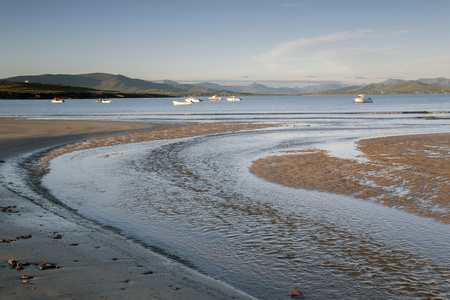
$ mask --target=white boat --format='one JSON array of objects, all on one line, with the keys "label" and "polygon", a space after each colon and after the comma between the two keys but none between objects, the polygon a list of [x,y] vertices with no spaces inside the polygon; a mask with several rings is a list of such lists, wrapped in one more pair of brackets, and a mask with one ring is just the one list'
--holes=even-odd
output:
[{"label": "white boat", "polygon": [[50,102],[53,103],[61,103],[65,102],[64,99],[56,98],[55,98]]},{"label": "white boat", "polygon": [[211,101],[221,101],[222,100],[221,97],[217,97],[216,95],[213,96],[208,99]]},{"label": "white boat", "polygon": [[192,105],[192,102],[182,101],[173,101],[173,105]]},{"label": "white boat", "polygon": [[356,103],[373,103],[373,101],[370,97],[368,98],[364,98],[366,97],[362,94],[360,94],[360,96],[359,94],[356,98],[355,97],[353,102]]},{"label": "white boat", "polygon": [[101,103],[111,103],[114,101],[106,99],[101,99]]},{"label": "white boat", "polygon": [[240,101],[243,99],[239,98],[234,97],[236,96],[232,96],[228,98],[227,97],[227,101]]},{"label": "white boat", "polygon": [[189,102],[194,103],[202,102],[204,100],[198,99],[193,98],[195,97],[188,97],[190,98],[186,98],[185,101],[185,102]]}]

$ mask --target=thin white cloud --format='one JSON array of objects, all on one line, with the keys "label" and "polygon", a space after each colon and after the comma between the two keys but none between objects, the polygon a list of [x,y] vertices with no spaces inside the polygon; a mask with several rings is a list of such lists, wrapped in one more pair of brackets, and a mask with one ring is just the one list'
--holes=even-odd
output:
[{"label": "thin white cloud", "polygon": [[279,44],[269,51],[255,58],[257,59],[255,60],[274,66],[284,62],[287,62],[298,59],[302,60],[306,59],[310,59],[318,56],[322,56],[326,53],[332,53],[338,51],[342,51],[343,49],[352,50],[352,42],[353,42],[362,38],[365,32],[339,32],[333,34],[311,38],[303,38],[293,41]]},{"label": "thin white cloud", "polygon": [[352,32],[348,31],[310,38],[303,38],[288,42],[278,44],[268,51],[256,57],[255,60],[267,66],[274,72],[283,73],[290,76],[306,76],[310,75],[323,76],[344,77],[349,75],[356,76],[380,72],[387,72],[396,64],[411,68],[411,56],[417,57],[416,49],[407,44],[391,44],[392,41],[387,40],[387,36],[410,33],[406,30],[386,32],[381,33],[367,30]]}]

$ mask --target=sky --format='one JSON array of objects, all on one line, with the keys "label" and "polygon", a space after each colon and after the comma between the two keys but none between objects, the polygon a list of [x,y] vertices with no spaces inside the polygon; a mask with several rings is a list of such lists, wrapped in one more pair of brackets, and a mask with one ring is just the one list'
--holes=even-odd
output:
[{"label": "sky", "polygon": [[80,74],[102,72],[153,81],[165,79],[189,83],[206,81],[220,83],[253,82],[264,83],[269,86],[298,86],[333,81],[348,84],[364,84],[381,82],[391,78],[409,80],[440,77],[450,78],[450,27],[448,21],[450,10],[450,0],[195,0],[11,0],[0,0],[0,78],[24,75],[59,74]]}]

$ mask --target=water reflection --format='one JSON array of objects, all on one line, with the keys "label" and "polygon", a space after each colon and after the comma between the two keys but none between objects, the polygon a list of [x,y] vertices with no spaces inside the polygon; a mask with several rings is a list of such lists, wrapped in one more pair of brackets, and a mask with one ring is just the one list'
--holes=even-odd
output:
[{"label": "water reflection", "polygon": [[[347,197],[288,188],[265,182],[248,172],[248,168],[253,160],[281,150],[341,145],[354,139],[396,132],[389,124],[356,129],[347,123],[339,121],[338,127],[333,121],[321,126],[288,126],[282,129],[223,134],[172,141],[163,141],[93,150],[67,155],[56,159],[45,184],[52,186],[52,180],[58,179],[61,191],[53,190],[57,197],[76,207],[83,214],[122,229],[125,234],[136,237],[149,245],[160,247],[191,263],[204,272],[229,283],[261,299],[288,299],[290,291],[299,287],[309,299],[387,298],[391,299],[444,297],[449,291],[450,263],[447,256],[450,240],[448,226],[392,209]],[[338,152],[349,156],[353,150],[340,147]],[[108,181],[95,181],[103,174],[108,174]],[[105,151],[118,154],[103,159]],[[81,184],[85,187],[81,194],[78,188]],[[65,172],[70,165],[72,174]]]}]

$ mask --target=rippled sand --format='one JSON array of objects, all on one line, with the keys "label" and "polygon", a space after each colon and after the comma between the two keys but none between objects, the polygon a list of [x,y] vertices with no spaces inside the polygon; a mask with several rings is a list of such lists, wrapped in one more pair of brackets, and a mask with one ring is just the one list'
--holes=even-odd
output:
[{"label": "rippled sand", "polygon": [[[268,157],[254,162],[251,171],[256,175],[268,181],[292,187],[347,195],[393,207],[421,216],[432,218],[439,222],[450,223],[450,163],[450,134],[426,135],[395,136],[361,140],[357,146],[365,162],[355,159],[347,159],[330,156],[325,150],[315,149],[285,152],[286,155]],[[200,135],[266,128],[275,126],[274,124],[262,123],[234,122],[230,123],[201,123],[182,126],[170,126],[156,130],[80,142],[56,148],[40,159],[38,174],[45,174],[51,159],[64,153],[98,147],[166,139],[173,139]]]},{"label": "rippled sand", "polygon": [[[362,291],[372,295],[383,295],[386,291],[394,297],[400,295],[404,297],[430,298],[434,295],[447,295],[448,268],[433,263],[428,257],[390,241],[374,239],[364,234],[355,233],[344,227],[330,226],[327,218],[323,223],[320,219],[306,217],[302,214],[281,215],[269,205],[254,205],[253,198],[248,202],[223,188],[219,191],[222,198],[238,200],[232,203],[213,202],[233,217],[242,216],[242,231],[236,225],[229,229],[231,234],[242,236],[242,242],[238,243],[239,255],[254,262],[255,256],[262,255],[261,264],[267,263],[271,271],[262,273],[271,278],[286,278],[281,280],[284,289],[300,286],[302,291],[344,299],[346,295],[356,295],[355,291]],[[448,152],[448,135],[416,136],[364,140],[359,146],[367,162],[333,157],[323,150],[314,149],[306,151],[286,152],[280,157],[272,157],[256,162],[252,171],[268,180],[299,188],[319,190],[349,195],[386,204],[398,197],[404,199],[391,206],[409,205],[413,200],[417,202],[416,206],[425,207],[432,211],[448,211],[448,207],[436,205],[430,202],[431,187],[424,185],[440,179],[439,188],[447,186],[448,175],[437,175],[432,178],[415,178],[419,173],[429,177],[431,172],[425,165],[433,166],[427,159],[439,159],[438,165],[445,172],[445,163]],[[41,172],[45,173],[48,162],[51,158],[72,151],[119,144],[168,139],[249,129],[255,129],[275,126],[267,123],[205,123],[182,126],[176,125],[143,133],[85,141],[57,148],[47,153],[41,162]],[[211,213],[217,227],[223,223],[223,228],[230,228],[225,213]],[[427,197],[419,198],[419,193],[412,189],[411,182],[420,180]],[[183,161],[177,161],[172,169],[167,169],[169,179],[177,166],[184,166]],[[196,224],[213,223],[195,215]],[[448,215],[443,213],[438,219],[446,224]],[[275,241],[268,249],[267,237]],[[193,201],[185,207],[191,213]],[[127,294],[132,291],[137,293],[139,289],[129,288]],[[436,196],[439,202],[446,203],[441,196]],[[353,283],[351,289],[347,290],[347,282]],[[407,192],[414,193],[407,201]],[[422,210],[413,213],[426,215]],[[159,161],[155,156],[152,166]],[[279,273],[277,277],[273,275],[277,268]],[[261,241],[254,238],[261,235]],[[242,264],[253,268],[252,264]],[[408,140],[415,138],[416,143]],[[440,194],[449,194],[442,190]],[[329,278],[338,278],[334,282]],[[125,273],[121,269],[118,274]]]},{"label": "rippled sand", "polygon": [[42,157],[36,167],[33,171],[35,175],[44,175],[48,170],[50,160],[58,156],[75,151],[99,147],[110,146],[122,144],[135,143],[159,140],[183,138],[188,137],[211,134],[231,132],[245,130],[252,130],[278,126],[271,123],[231,122],[222,122],[220,123],[193,123],[186,125],[174,125],[154,128],[155,130],[136,133],[112,137],[101,138],[92,140],[75,143],[55,148]]},{"label": "rippled sand", "polygon": [[[95,147],[157,139],[165,139],[223,131],[242,130],[246,127],[233,124],[180,126],[176,125],[163,126],[151,124],[123,122],[44,120],[0,120],[0,168],[2,171],[0,181],[1,206],[0,267],[0,286],[3,298],[14,299],[39,299],[50,297],[81,299],[231,299],[254,299],[219,281],[207,277],[152,252],[140,245],[77,217],[67,218],[39,206],[6,187],[13,185],[12,179],[1,167],[6,165],[16,156],[56,145],[94,137],[115,135],[146,130],[146,133],[137,133],[125,136],[104,138],[76,143],[50,150],[41,162],[41,166],[45,167],[50,158],[67,152]],[[38,270],[37,263],[49,262],[56,263],[60,267],[50,270]],[[11,267],[9,260],[20,263],[29,262],[19,271]],[[21,280],[21,275],[33,275],[26,280]],[[252,128],[263,126],[255,124]],[[58,234],[62,239],[55,239]]]},{"label": "rippled sand", "polygon": [[356,147],[362,152],[361,157],[367,160],[363,162],[356,159],[347,159],[330,156],[326,151],[318,149],[290,152],[285,152],[286,155],[268,157],[254,162],[251,171],[258,176],[268,181],[291,187],[347,195],[393,207],[421,216],[431,218],[444,223],[450,223],[450,134],[436,134],[432,135],[395,136],[361,140]]}]

